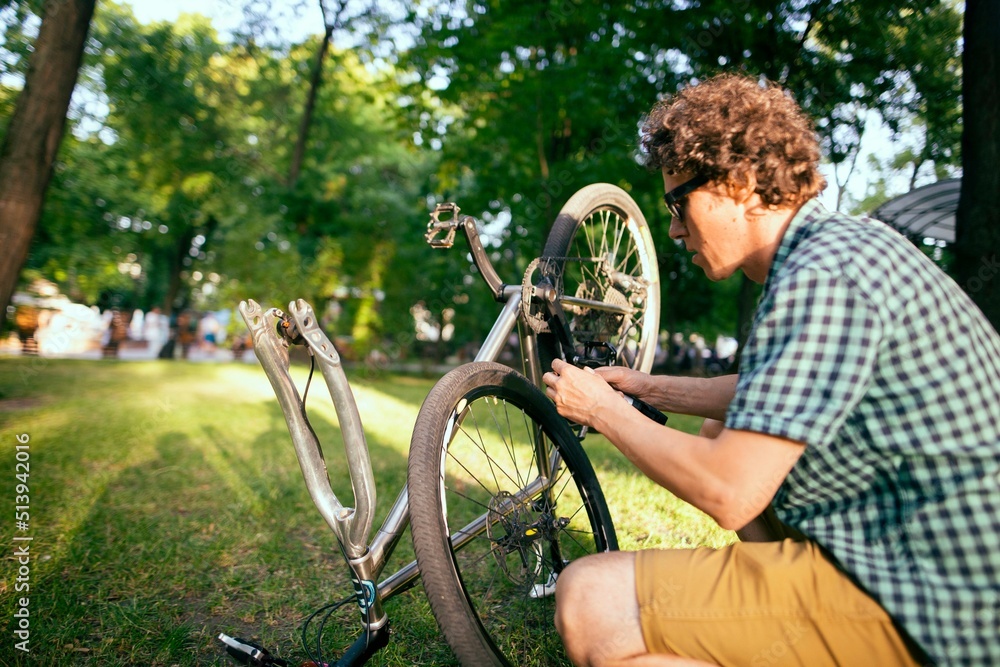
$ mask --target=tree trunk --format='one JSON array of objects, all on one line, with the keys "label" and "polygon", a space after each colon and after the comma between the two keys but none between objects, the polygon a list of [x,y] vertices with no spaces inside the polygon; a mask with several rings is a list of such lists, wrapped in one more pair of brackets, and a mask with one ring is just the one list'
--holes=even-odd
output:
[{"label": "tree trunk", "polygon": [[305,151],[320,86],[322,82],[322,70],[325,57],[328,51],[334,27],[333,25],[327,25],[316,58],[316,62],[311,77],[307,99],[303,114],[300,120],[299,130],[288,175],[288,190],[294,191],[299,177],[304,159]]},{"label": "tree trunk", "polygon": [[185,258],[191,258],[193,263],[194,259],[190,254],[194,238],[199,234],[203,235],[206,240],[201,247],[203,251],[209,244],[219,225],[219,221],[213,214],[209,216],[203,228],[199,228],[191,226],[184,229],[173,248],[167,251],[168,283],[167,290],[162,307],[165,315],[170,315],[176,310],[181,311],[189,304],[190,296],[188,288],[184,285],[181,275],[185,268]]},{"label": "tree trunk", "polygon": [[997,64],[1000,51],[1000,3],[995,0],[967,0],[964,19],[962,160],[963,172],[956,224],[955,264],[959,283],[979,306],[996,329],[1000,329],[1000,171],[997,167],[1000,163],[1000,69]]},{"label": "tree trunk", "polygon": [[0,151],[0,288],[0,314],[5,313],[28,253],[41,211],[53,164],[64,130],[66,114],[82,60],[84,46],[96,0],[49,0],[31,56],[23,90],[19,96]]},{"label": "tree trunk", "polygon": [[175,245],[169,250],[168,263],[168,284],[163,306],[164,315],[171,315],[175,309],[179,312],[184,310],[189,300],[189,294],[180,294],[183,287],[181,275],[184,268],[183,261],[188,256],[195,233],[194,228],[187,228],[182,234]]}]

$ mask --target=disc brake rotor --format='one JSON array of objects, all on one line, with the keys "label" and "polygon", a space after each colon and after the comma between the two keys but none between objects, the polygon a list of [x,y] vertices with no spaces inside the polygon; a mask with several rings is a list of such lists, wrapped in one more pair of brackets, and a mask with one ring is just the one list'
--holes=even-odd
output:
[{"label": "disc brake rotor", "polygon": [[542,564],[542,547],[538,539],[540,535],[537,529],[533,527],[536,517],[530,504],[505,491],[500,491],[490,500],[488,513],[487,534],[490,541],[493,558],[508,580],[517,586],[523,586],[534,582],[540,575]]}]

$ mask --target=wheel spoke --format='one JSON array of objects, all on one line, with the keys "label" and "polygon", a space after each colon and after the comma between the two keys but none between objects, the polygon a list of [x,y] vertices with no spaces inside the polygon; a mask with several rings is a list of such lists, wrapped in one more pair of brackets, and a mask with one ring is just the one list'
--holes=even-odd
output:
[{"label": "wheel spoke", "polygon": [[[490,473],[497,489],[501,488],[499,481],[496,477],[496,472],[494,466],[501,469],[502,474],[507,475],[508,479],[513,485],[518,486],[518,482],[507,474],[487,450],[483,437],[478,425],[478,419],[474,413],[472,416],[476,426],[476,432],[478,439],[472,437],[472,434],[467,432],[464,428],[460,427],[459,430],[468,437],[469,441],[473,442],[477,448],[484,456],[490,465]],[[489,489],[483,485],[483,488],[489,492]],[[477,476],[477,481],[482,485],[479,481]]]},{"label": "wheel spoke", "polygon": [[[487,458],[490,463],[490,472],[494,479],[494,483],[498,489],[500,487],[499,482],[496,478],[495,472],[492,464],[493,462],[489,454],[486,449],[478,421],[478,416],[474,410],[467,410],[473,421],[478,439],[474,440],[474,441],[479,449]],[[469,435],[470,439],[472,439],[470,433]]]},{"label": "wheel spoke", "polygon": [[[564,567],[563,559],[571,560],[595,551],[597,542],[572,472],[561,455],[546,456],[547,464],[553,466],[548,478],[541,477],[536,438],[546,436],[524,408],[504,399],[488,396],[466,402],[463,426],[452,430],[452,441],[448,445],[444,470],[449,533],[468,537],[462,548],[455,547],[454,556],[467,596],[484,627],[512,664],[538,659],[538,655],[562,655],[561,643],[551,624],[554,600],[549,593],[554,574]],[[470,527],[479,516],[482,530]],[[530,496],[521,490],[533,489]],[[502,457],[490,452],[506,452]]]},{"label": "wheel spoke", "polygon": [[[579,350],[588,342],[610,343],[622,352],[617,363],[643,371],[650,371],[655,353],[660,302],[657,260],[644,217],[627,193],[610,184],[593,184],[576,193],[563,208],[546,242],[544,256],[552,258],[574,347]],[[542,341],[542,354],[547,360],[557,357],[561,350],[555,342]],[[588,305],[587,301],[601,302],[612,308]]]}]

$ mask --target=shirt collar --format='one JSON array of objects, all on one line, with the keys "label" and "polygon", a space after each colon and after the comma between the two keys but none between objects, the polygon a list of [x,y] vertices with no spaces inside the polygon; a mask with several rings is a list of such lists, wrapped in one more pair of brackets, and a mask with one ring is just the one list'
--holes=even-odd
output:
[{"label": "shirt collar", "polygon": [[830,216],[828,209],[815,197],[803,204],[793,217],[784,233],[769,270],[764,286],[765,294],[770,288],[771,284],[787,259],[802,240],[808,236],[814,223]]}]

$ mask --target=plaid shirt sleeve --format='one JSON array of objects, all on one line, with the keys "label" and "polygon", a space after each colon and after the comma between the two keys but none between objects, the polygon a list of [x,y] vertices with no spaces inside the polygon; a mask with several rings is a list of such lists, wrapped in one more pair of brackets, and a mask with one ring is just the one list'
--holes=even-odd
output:
[{"label": "plaid shirt sleeve", "polygon": [[727,413],[726,427],[781,436],[813,446],[826,446],[832,441],[871,383],[883,329],[877,311],[864,295],[844,277],[823,269],[802,269],[784,277],[771,286],[758,307],[753,333],[744,350],[736,393]]}]

